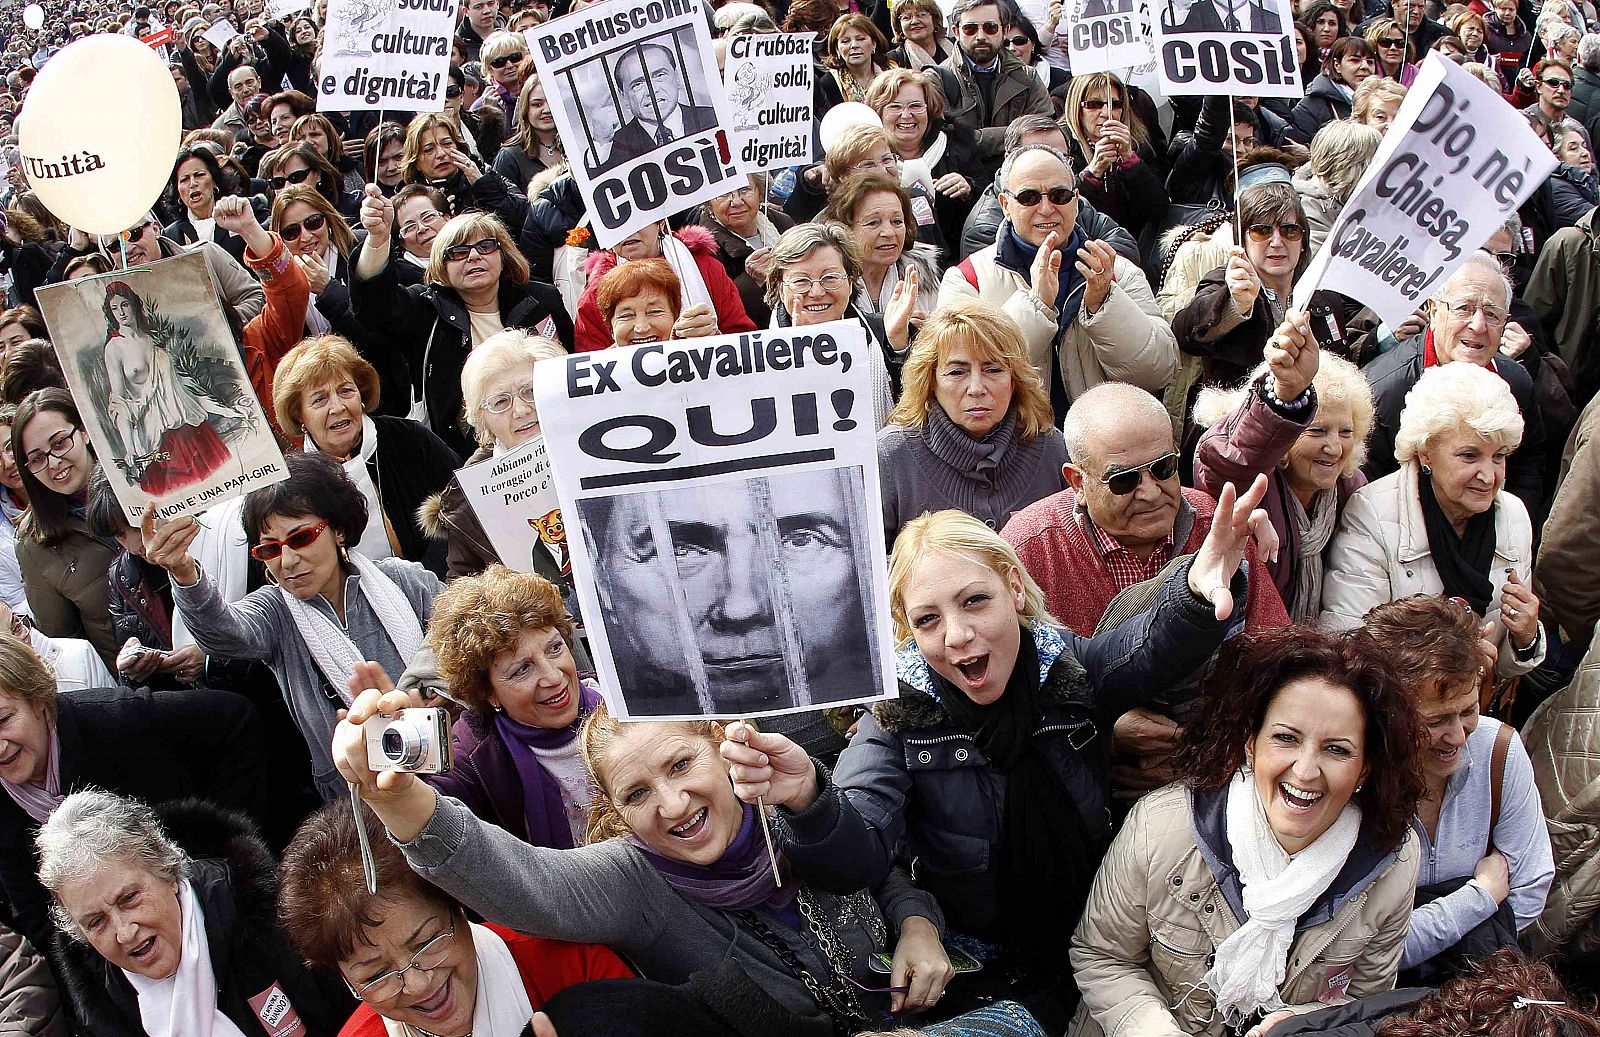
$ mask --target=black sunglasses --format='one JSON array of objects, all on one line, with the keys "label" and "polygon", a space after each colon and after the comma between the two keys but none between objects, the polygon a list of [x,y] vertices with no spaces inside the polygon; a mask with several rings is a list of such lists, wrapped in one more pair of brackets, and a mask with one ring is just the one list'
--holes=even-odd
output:
[{"label": "black sunglasses", "polygon": [[1063,206],[1073,201],[1078,193],[1074,187],[1053,187],[1047,192],[1032,188],[1024,189],[1012,193],[1012,197],[1023,206],[1030,207],[1037,206],[1046,196],[1054,205]]},{"label": "black sunglasses", "polygon": [[1403,47],[1406,41],[1402,38],[1386,38],[1378,41],[1378,47],[1389,49]]},{"label": "black sunglasses", "polygon": [[524,60],[525,54],[521,52],[511,54],[492,59],[488,63],[492,69],[498,69],[502,68],[509,63],[519,63]]},{"label": "black sunglasses", "polygon": [[448,261],[459,261],[467,259],[474,251],[483,256],[491,255],[500,251],[501,243],[497,238],[489,237],[472,242],[453,245],[444,249],[442,255]]},{"label": "black sunglasses", "polygon": [[1545,85],[1554,89],[1562,89],[1571,90],[1573,85],[1571,81],[1557,78],[1544,78],[1539,81]]},{"label": "black sunglasses", "polygon": [[446,99],[454,99],[459,98],[462,94],[462,86],[452,83],[446,87],[445,93]]},{"label": "black sunglasses", "polygon": [[1125,496],[1135,491],[1141,483],[1144,472],[1148,470],[1153,479],[1159,482],[1168,480],[1176,476],[1179,465],[1179,455],[1174,451],[1137,467],[1120,471],[1099,480],[1116,496]]},{"label": "black sunglasses", "polygon": [[308,232],[315,232],[322,229],[328,219],[321,213],[311,213],[302,222],[282,226],[279,230],[280,237],[286,241],[294,241],[299,238],[303,229]]},{"label": "black sunglasses", "polygon": [[302,184],[318,171],[312,168],[304,168],[282,176],[273,176],[270,181],[273,190],[281,190],[287,185],[297,185]]},{"label": "black sunglasses", "polygon": [[1025,35],[1018,35],[1008,37],[1003,41],[1006,45],[1015,47],[1027,45],[1031,42],[1030,38]]},{"label": "black sunglasses", "polygon": [[[1098,111],[1104,109],[1108,103],[1107,99],[1101,98],[1091,98],[1083,100],[1082,105],[1084,109],[1092,111]],[[1109,103],[1113,110],[1123,110],[1124,106],[1124,102],[1120,99],[1111,99]]]}]

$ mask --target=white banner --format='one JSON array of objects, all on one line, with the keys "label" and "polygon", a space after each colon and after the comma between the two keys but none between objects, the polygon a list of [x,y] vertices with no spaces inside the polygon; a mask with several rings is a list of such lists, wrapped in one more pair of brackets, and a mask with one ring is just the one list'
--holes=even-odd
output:
[{"label": "white banner", "polygon": [[736,188],[739,175],[726,129],[731,123],[701,0],[605,0],[532,29],[534,64],[548,94],[575,180],[585,200],[600,247],[611,248],[643,226]]},{"label": "white banner", "polygon": [[467,500],[504,565],[521,572],[535,572],[531,552],[546,552],[564,572],[570,570],[570,562],[550,466],[542,437],[536,437],[516,449],[457,471],[456,477]]},{"label": "white banner", "polygon": [[153,504],[160,519],[203,511],[221,502],[288,477],[283,458],[243,366],[204,254],[189,252],[133,269],[39,288],[38,301],[100,467],[134,527]]},{"label": "white banner", "polygon": [[786,34],[745,34],[732,37],[728,42],[723,83],[730,110],[735,164],[742,174],[811,164],[813,132],[812,33]]},{"label": "white banner", "polygon": [[1197,96],[1215,94],[1263,97],[1300,97],[1303,93],[1293,35],[1292,0],[1156,0],[1155,27],[1162,96]]},{"label": "white banner", "polygon": [[1293,303],[1301,308],[1317,288],[1342,292],[1369,306],[1392,327],[1406,318],[1526,201],[1556,167],[1558,159],[1537,139],[1522,114],[1505,104],[1499,94],[1455,63],[1430,53],[1375,155],[1296,288]]},{"label": "white banner", "polygon": [[452,40],[456,26],[456,0],[329,0],[317,81],[319,111],[382,111],[436,112],[444,109]]},{"label": "white banner", "polygon": [[581,607],[602,687],[613,710],[629,719],[761,716],[875,700],[895,690],[868,354],[873,347],[858,322],[837,323],[585,353],[535,367],[538,409],[555,472]]},{"label": "white banner", "polygon": [[1073,75],[1107,71],[1121,71],[1149,64],[1153,60],[1155,49],[1152,32],[1149,0],[1069,0],[1066,17],[1068,46]]},{"label": "white banner", "polygon": [[311,7],[313,0],[271,0],[266,9],[266,16],[272,20],[284,21],[292,15]]}]

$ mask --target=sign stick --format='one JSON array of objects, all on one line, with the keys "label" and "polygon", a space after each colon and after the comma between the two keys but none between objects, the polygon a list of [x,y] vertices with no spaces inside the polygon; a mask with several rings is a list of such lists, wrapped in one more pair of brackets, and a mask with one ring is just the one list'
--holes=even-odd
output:
[{"label": "sign stick", "polygon": [[1229,124],[1227,130],[1233,164],[1233,190],[1235,234],[1235,244],[1243,248],[1243,231],[1239,208],[1239,169],[1238,140],[1235,132],[1238,119],[1236,108],[1236,97],[1229,95]]},{"label": "sign stick", "polygon": [[[776,884],[781,887],[782,880],[778,865],[774,842],[771,833],[770,824],[763,797],[758,797],[757,802],[759,817],[770,863]],[[747,719],[740,721],[753,730],[755,729],[753,721]]]}]

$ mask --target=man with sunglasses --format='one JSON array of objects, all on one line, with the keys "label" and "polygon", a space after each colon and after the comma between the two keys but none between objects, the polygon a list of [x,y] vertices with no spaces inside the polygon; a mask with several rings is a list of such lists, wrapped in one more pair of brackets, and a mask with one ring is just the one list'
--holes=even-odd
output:
[{"label": "man with sunglasses", "polygon": [[1537,113],[1543,115],[1551,124],[1553,133],[1559,133],[1561,124],[1566,121],[1573,90],[1573,73],[1570,65],[1564,60],[1548,57],[1538,61],[1533,70],[1534,82],[1536,86],[1537,100],[1522,110],[1526,113]]},{"label": "man with sunglasses", "polygon": [[1065,414],[1069,403],[1103,381],[1125,381],[1151,392],[1162,392],[1179,369],[1176,341],[1139,266],[1079,229],[1077,193],[1069,160],[1058,148],[1038,144],[1018,146],[1003,162],[995,185],[1005,214],[994,245],[976,252],[946,272],[940,286],[940,300],[977,297],[998,306],[1019,323],[1032,361],[1049,388],[1056,414]]},{"label": "man with sunglasses", "polygon": [[1054,115],[1048,90],[1034,70],[1023,64],[1002,46],[1003,22],[1000,6],[993,0],[957,0],[950,14],[950,29],[958,47],[939,67],[946,97],[948,119],[977,136],[979,159],[989,163],[989,170],[1001,157],[1006,129],[1014,119],[1030,114]]}]

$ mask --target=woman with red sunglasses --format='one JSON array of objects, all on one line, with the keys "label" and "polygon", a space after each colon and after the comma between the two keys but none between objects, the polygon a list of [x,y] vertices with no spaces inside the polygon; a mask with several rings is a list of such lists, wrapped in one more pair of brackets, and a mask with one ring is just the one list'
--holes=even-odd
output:
[{"label": "woman with red sunglasses", "polygon": [[233,603],[227,603],[212,576],[196,562],[189,549],[201,527],[189,516],[157,525],[148,512],[142,528],[147,559],[171,573],[174,601],[195,641],[208,655],[264,662],[274,673],[293,717],[310,750],[315,786],[325,802],[347,793],[329,752],[338,710],[349,703],[348,678],[359,660],[377,660],[390,672],[403,671],[423,644],[423,631],[442,586],[436,576],[417,563],[391,557],[375,562],[346,547],[359,541],[366,524],[368,502],[337,462],[319,453],[297,452],[287,455],[288,480],[251,492],[244,501],[242,521],[250,554],[265,566],[269,583]]}]

